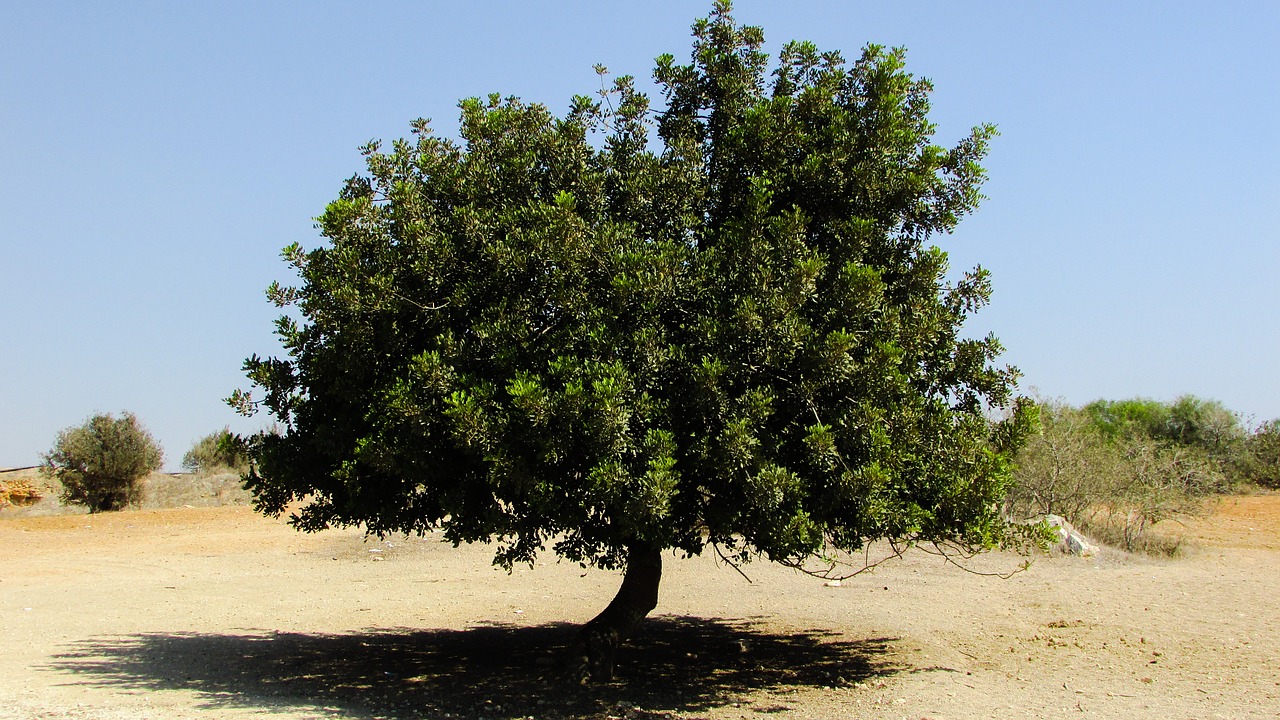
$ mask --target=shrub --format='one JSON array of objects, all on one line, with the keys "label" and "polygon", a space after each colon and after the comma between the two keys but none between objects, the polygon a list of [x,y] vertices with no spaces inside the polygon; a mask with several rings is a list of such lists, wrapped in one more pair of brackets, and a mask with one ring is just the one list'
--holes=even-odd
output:
[{"label": "shrub", "polygon": [[1097,400],[1084,406],[1082,410],[1089,418],[1094,427],[1101,435],[1110,440],[1139,437],[1153,438],[1165,436],[1170,416],[1169,406],[1156,400],[1144,398],[1133,398],[1119,401]]},{"label": "shrub", "polygon": [[1241,473],[1247,480],[1264,487],[1280,489],[1280,418],[1259,425],[1244,441],[1241,456]]},{"label": "shrub", "polygon": [[1135,438],[1141,437],[1188,446],[1201,447],[1215,454],[1244,439],[1245,432],[1238,416],[1218,401],[1202,399],[1193,395],[1184,395],[1169,403],[1143,398],[1116,401],[1098,400],[1088,404],[1083,409],[1100,433],[1110,439]]},{"label": "shrub", "polygon": [[1099,429],[1090,413],[1055,401],[1039,401],[1041,430],[1033,435],[1016,457],[1015,486],[1007,499],[1008,513],[1018,518],[1049,514],[1061,515],[1074,524],[1085,522],[1101,498],[1110,497],[1117,483],[1122,457]]},{"label": "shrub", "polygon": [[184,456],[182,462],[184,468],[193,472],[202,471],[207,472],[216,469],[225,469],[233,471],[242,471],[248,468],[248,459],[242,444],[238,443],[227,426],[222,429],[200,438]]},{"label": "shrub", "polygon": [[64,485],[61,495],[63,503],[84,505],[92,512],[111,511],[138,504],[141,496],[140,479],[161,467],[163,456],[162,450],[133,414],[125,412],[118,420],[109,414],[94,415],[81,426],[65,429],[59,433],[50,452],[43,455],[42,473],[56,478]]},{"label": "shrub", "polygon": [[1226,482],[1222,472],[1205,451],[1174,445],[1161,445],[1146,441],[1130,441],[1116,448],[1123,459],[1117,484],[1111,488],[1107,497],[1099,498],[1099,506],[1086,525],[1098,525],[1100,519],[1105,518],[1105,524],[1118,528],[1125,549],[1131,551],[1143,549],[1148,546],[1145,535],[1150,527],[1163,520],[1200,514],[1204,509],[1206,497],[1224,487]]}]

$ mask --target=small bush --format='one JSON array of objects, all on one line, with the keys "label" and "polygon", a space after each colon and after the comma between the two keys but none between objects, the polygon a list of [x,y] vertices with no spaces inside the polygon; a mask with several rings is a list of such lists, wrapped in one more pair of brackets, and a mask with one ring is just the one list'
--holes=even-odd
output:
[{"label": "small bush", "polygon": [[248,459],[245,450],[228,428],[223,429],[200,438],[183,457],[182,466],[191,472],[211,472],[218,469],[240,472],[248,468]]},{"label": "small bush", "polygon": [[138,504],[141,497],[140,479],[160,468],[163,460],[162,450],[133,414],[125,412],[119,420],[108,414],[97,414],[80,426],[66,429],[59,433],[50,452],[43,455],[42,472],[47,476],[56,477],[63,485],[61,497],[64,503],[84,505],[92,512],[111,511]]},{"label": "small bush", "polygon": [[1124,548],[1128,551],[1153,556],[1174,557],[1182,554],[1185,549],[1186,537],[1182,532],[1169,532],[1166,524],[1156,528],[1144,527],[1141,533],[1135,534],[1127,516],[1114,516],[1099,513],[1086,526],[1078,528],[1095,542],[1112,547]]}]

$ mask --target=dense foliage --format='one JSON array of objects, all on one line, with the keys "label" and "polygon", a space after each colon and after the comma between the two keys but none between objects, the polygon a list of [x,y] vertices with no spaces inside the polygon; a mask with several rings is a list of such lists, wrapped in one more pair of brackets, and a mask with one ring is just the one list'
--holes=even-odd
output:
[{"label": "dense foliage", "polygon": [[[695,27],[691,64],[660,56],[654,73],[665,107],[655,111],[627,76],[608,81],[598,100],[577,96],[565,118],[512,97],[463,100],[459,143],[436,135],[418,120],[413,139],[366,147],[367,173],[351,178],[318,220],[327,246],[284,250],[302,283],[268,290],[273,302],[298,309],[277,323],[287,357],[247,360],[246,371],[264,395],[237,392],[230,401],[245,412],[264,405],[282,425],[250,440],[253,468],[246,480],[261,510],[277,514],[300,502],[292,521],[304,531],[357,523],[373,533],[442,531],[451,542],[497,541],[497,563],[529,562],[548,545],[570,561],[629,569],[621,597],[642,616],[656,601],[658,550],[698,554],[710,546],[741,562],[758,555],[792,565],[881,539],[987,548],[1010,537],[999,508],[1010,478],[1009,456],[1032,419],[1023,405],[993,428],[987,412],[1010,403],[1015,370],[993,364],[1001,348],[995,337],[965,338],[960,327],[990,296],[989,276],[980,267],[951,281],[946,254],[931,243],[976,207],[991,126],[979,126],[951,148],[935,145],[928,115],[931,84],[904,71],[904,52],[871,45],[852,63],[805,42],[785,45],[771,74],[760,28],[737,26],[725,1]],[[631,571],[640,563],[654,572],[632,586]]]},{"label": "dense foliage", "polygon": [[1261,424],[1244,441],[1243,475],[1249,480],[1261,486],[1274,489],[1280,489],[1280,418]]},{"label": "dense foliage", "polygon": [[84,505],[92,512],[114,511],[139,502],[141,498],[140,479],[162,467],[163,453],[151,435],[138,421],[135,415],[126,412],[118,419],[109,414],[97,414],[88,419],[83,425],[66,429],[59,433],[51,450],[43,455],[42,472],[58,479],[63,486],[61,497],[64,503]]},{"label": "dense foliage", "polygon": [[1247,434],[1238,416],[1218,401],[1202,399],[1192,395],[1183,395],[1169,403],[1143,398],[1114,401],[1098,400],[1083,407],[1099,431],[1108,438],[1145,438],[1169,445],[1176,445],[1202,450],[1222,464],[1229,464],[1231,455],[1236,452]]},{"label": "dense foliage", "polygon": [[200,438],[183,457],[182,466],[191,472],[206,472],[219,469],[234,470],[248,470],[248,456],[243,446],[227,427]]},{"label": "dense foliage", "polygon": [[1265,487],[1280,487],[1280,440],[1280,420],[1272,420],[1249,429],[1238,415],[1218,401],[1184,395],[1168,403],[1142,398],[1117,401],[1099,400],[1084,406],[1084,410],[1099,433],[1112,440],[1141,438],[1166,447],[1177,447],[1205,457],[1224,477],[1224,485],[1253,484]]}]

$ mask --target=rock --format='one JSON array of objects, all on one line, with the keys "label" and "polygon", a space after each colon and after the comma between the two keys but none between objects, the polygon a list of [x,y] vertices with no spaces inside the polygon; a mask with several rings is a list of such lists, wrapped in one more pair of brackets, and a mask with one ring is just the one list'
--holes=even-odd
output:
[{"label": "rock", "polygon": [[1066,520],[1060,516],[1049,514],[1039,519],[1054,529],[1059,541],[1056,547],[1060,552],[1085,557],[1096,555],[1101,547],[1089,541]]},{"label": "rock", "polygon": [[18,507],[32,506],[44,497],[42,491],[25,478],[16,480],[0,482],[0,509],[12,505]]}]

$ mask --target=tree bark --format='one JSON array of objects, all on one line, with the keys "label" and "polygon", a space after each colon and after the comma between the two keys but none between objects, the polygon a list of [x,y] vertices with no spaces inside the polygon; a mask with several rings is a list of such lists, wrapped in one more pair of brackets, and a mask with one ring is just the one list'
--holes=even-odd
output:
[{"label": "tree bark", "polygon": [[661,572],[661,549],[634,541],[628,545],[627,565],[621,587],[609,605],[598,615],[583,627],[580,636],[580,644],[586,664],[586,671],[592,681],[600,682],[612,680],[615,655],[618,647],[657,604]]}]

